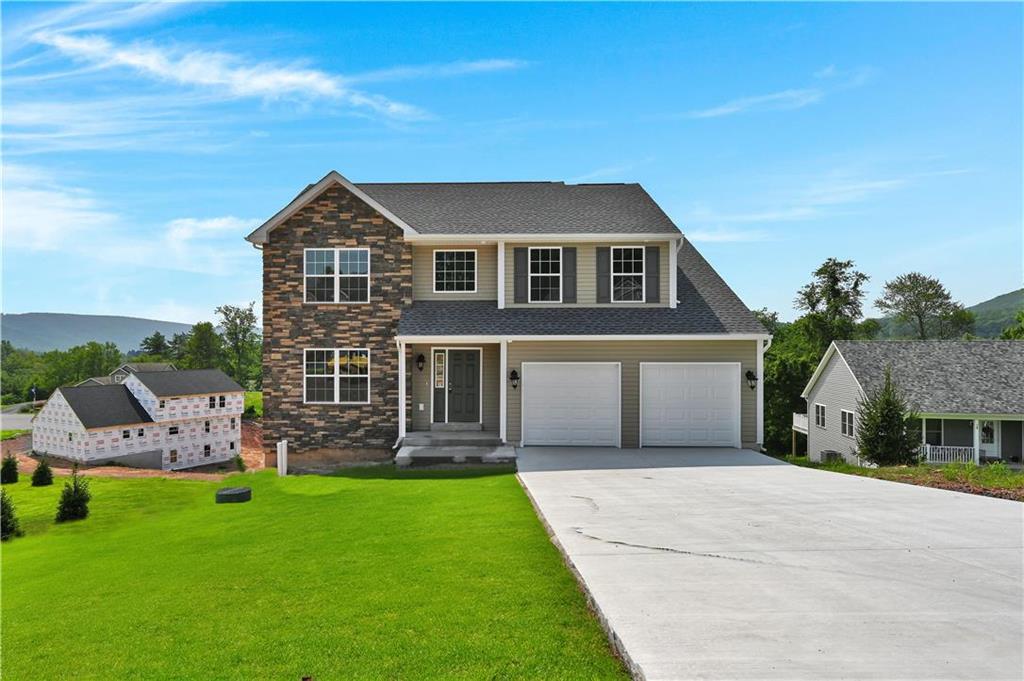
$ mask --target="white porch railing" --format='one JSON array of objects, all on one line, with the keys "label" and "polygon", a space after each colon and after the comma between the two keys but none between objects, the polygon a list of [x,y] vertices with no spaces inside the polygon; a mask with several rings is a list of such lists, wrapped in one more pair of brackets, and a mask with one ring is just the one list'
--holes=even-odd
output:
[{"label": "white porch railing", "polygon": [[808,414],[792,413],[792,429],[805,434],[808,432]]},{"label": "white porch railing", "polygon": [[924,447],[925,459],[927,463],[945,464],[952,463],[971,463],[975,461],[975,452],[974,447],[966,446],[942,446],[926,444]]}]

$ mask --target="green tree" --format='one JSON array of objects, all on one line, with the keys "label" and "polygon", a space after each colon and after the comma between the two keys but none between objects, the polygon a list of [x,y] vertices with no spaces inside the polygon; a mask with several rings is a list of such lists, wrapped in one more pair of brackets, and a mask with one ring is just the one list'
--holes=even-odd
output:
[{"label": "green tree", "polygon": [[882,295],[874,303],[880,310],[912,328],[915,337],[920,340],[957,338],[973,331],[974,315],[953,299],[950,293],[938,279],[916,272],[909,272],[887,282]]},{"label": "green tree", "polygon": [[247,307],[240,307],[229,305],[223,305],[216,308],[216,313],[221,317],[227,373],[244,386],[250,386],[254,383],[259,367],[261,348],[261,339],[254,307],[255,303],[251,301]]},{"label": "green tree", "polygon": [[918,461],[920,442],[919,419],[912,411],[898,385],[893,381],[890,367],[885,367],[883,385],[866,396],[858,405],[856,429],[856,438],[859,457],[878,466],[911,465]]},{"label": "green tree", "polygon": [[59,523],[74,520],[85,519],[89,513],[88,505],[91,499],[88,480],[78,474],[77,463],[73,468],[71,479],[65,483],[59,502],[55,520]]},{"label": "green tree", "polygon": [[1017,313],[1015,323],[1002,331],[1000,338],[1006,340],[1024,340],[1024,310],[1022,310]]},{"label": "green tree", "polygon": [[47,461],[43,460],[40,461],[31,478],[31,485],[34,487],[53,485],[53,479],[52,470]]},{"label": "green tree", "polygon": [[23,534],[15,510],[12,499],[5,488],[0,491],[0,540],[5,541]]},{"label": "green tree", "polygon": [[853,261],[829,258],[812,273],[812,281],[800,289],[794,301],[795,308],[806,312],[803,321],[808,338],[812,340],[820,356],[833,340],[870,337],[877,332],[877,325],[860,323],[863,311],[864,286],[869,279],[867,275],[855,269]]},{"label": "green tree", "polygon": [[186,355],[187,346],[190,334],[188,333],[175,333],[168,343],[168,354],[171,361],[184,362]]},{"label": "green tree", "polygon": [[193,326],[185,346],[184,361],[185,366],[192,369],[217,368],[221,363],[223,342],[211,322],[200,322]]},{"label": "green tree", "polygon": [[154,333],[142,340],[140,346],[141,352],[147,355],[164,357],[168,354],[169,346],[166,337],[159,331],[154,331]]},{"label": "green tree", "polygon": [[19,476],[17,458],[12,454],[8,454],[3,459],[2,464],[0,464],[0,483],[7,484],[18,482]]}]

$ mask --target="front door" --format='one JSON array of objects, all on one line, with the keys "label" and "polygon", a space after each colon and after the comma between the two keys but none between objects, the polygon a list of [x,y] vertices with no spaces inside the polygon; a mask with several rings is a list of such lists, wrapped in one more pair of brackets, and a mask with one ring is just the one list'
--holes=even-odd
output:
[{"label": "front door", "polygon": [[995,459],[1000,458],[999,449],[1000,434],[999,421],[984,420],[980,422],[980,457],[983,459]]},{"label": "front door", "polygon": [[480,421],[480,350],[470,350],[451,349],[447,351],[448,356],[447,417],[448,422],[476,423]]}]

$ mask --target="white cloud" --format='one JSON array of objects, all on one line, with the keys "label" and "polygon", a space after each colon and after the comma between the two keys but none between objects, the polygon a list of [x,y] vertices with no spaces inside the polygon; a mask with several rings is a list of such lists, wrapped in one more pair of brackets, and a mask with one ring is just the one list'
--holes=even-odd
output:
[{"label": "white cloud", "polygon": [[820,89],[790,89],[768,94],[735,99],[714,107],[690,112],[689,118],[713,118],[751,111],[784,110],[792,110],[801,108],[820,101],[824,94]]},{"label": "white cloud", "polygon": [[528,63],[522,60],[514,59],[485,59],[469,61],[459,61],[411,66],[404,66],[372,71],[345,77],[345,81],[349,83],[379,82],[418,79],[451,77],[520,69],[525,67]]}]

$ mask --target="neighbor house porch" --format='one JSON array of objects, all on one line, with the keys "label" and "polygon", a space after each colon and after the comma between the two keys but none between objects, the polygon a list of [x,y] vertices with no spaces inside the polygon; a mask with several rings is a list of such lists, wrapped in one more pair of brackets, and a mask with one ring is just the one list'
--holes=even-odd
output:
[{"label": "neighbor house porch", "polygon": [[979,464],[1000,461],[1013,465],[1020,465],[1024,454],[1024,418],[1019,417],[976,415],[950,415],[929,414],[922,417],[922,458],[927,463],[941,464],[956,463],[972,463]]}]

